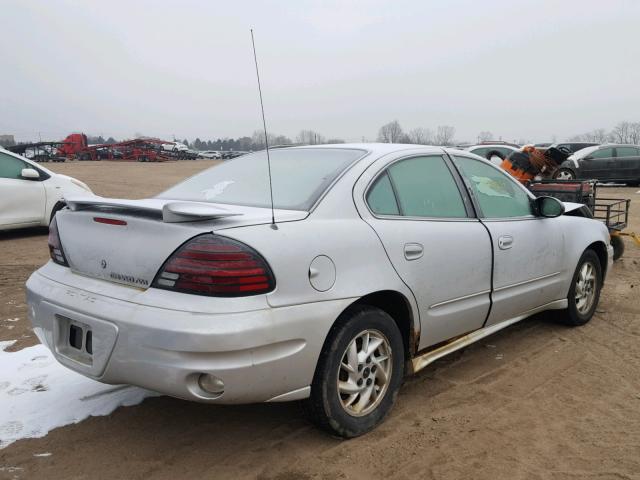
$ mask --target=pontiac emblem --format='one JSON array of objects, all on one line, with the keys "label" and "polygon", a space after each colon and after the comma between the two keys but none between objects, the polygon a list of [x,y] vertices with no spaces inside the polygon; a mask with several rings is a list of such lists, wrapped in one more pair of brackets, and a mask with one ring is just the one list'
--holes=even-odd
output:
[{"label": "pontiac emblem", "polygon": [[104,270],[107,267],[107,263],[105,259],[102,259],[101,262],[101,266]]}]

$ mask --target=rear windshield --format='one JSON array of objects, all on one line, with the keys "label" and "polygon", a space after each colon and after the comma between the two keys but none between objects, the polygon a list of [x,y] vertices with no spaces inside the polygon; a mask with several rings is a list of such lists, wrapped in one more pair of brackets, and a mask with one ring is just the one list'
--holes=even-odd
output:
[{"label": "rear windshield", "polygon": [[[322,194],[343,171],[366,153],[362,150],[353,149],[311,148],[283,148],[270,150],[274,207],[279,209],[302,210],[309,210]],[[269,182],[266,151],[262,151],[226,161],[186,180],[160,194],[157,198],[189,200],[194,201],[262,207],[270,207]]]}]

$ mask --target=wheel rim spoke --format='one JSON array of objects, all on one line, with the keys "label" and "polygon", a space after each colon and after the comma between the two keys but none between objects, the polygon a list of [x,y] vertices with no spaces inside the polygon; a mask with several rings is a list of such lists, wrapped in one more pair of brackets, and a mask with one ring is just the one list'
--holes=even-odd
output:
[{"label": "wheel rim spoke", "polygon": [[371,329],[362,331],[352,339],[343,354],[338,370],[337,390],[340,403],[347,413],[353,416],[363,416],[374,410],[384,397],[391,379],[392,363],[392,353],[390,344],[386,336],[379,331]]},{"label": "wheel rim spoke", "polygon": [[340,392],[343,393],[350,395],[356,394],[361,392],[362,388],[355,383],[341,381],[340,383],[339,381],[339,387],[338,387]]}]

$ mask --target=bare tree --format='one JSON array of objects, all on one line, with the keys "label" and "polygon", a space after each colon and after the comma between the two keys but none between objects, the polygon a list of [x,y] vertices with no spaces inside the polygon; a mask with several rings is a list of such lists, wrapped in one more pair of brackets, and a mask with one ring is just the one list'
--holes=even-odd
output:
[{"label": "bare tree", "polygon": [[478,141],[479,143],[483,142],[487,142],[493,140],[494,138],[493,134],[489,131],[481,131],[478,135]]},{"label": "bare tree", "polygon": [[629,143],[631,143],[635,145],[639,145],[640,143],[640,122],[635,122],[630,125],[629,138]]},{"label": "bare tree", "polygon": [[[251,138],[251,142],[254,150],[259,150],[265,148],[265,141],[264,130],[255,130]],[[292,143],[291,139],[285,136],[281,135],[277,135],[269,133],[268,138],[269,146],[282,145],[287,145]]]},{"label": "bare tree", "polygon": [[385,143],[397,143],[401,142],[404,135],[402,128],[397,120],[395,120],[382,126],[379,131],[378,136],[378,141]]},{"label": "bare tree", "polygon": [[622,121],[617,124],[613,129],[611,133],[611,138],[614,142],[619,143],[629,143],[630,140],[629,135],[630,137],[631,124],[626,121]]},{"label": "bare tree", "polygon": [[435,140],[436,145],[445,146],[449,146],[453,145],[453,141],[455,133],[455,128],[451,126],[445,126],[438,126],[436,135]]},{"label": "bare tree", "polygon": [[324,136],[312,130],[301,130],[296,138],[296,142],[302,144],[309,145],[313,145],[326,143]]},{"label": "bare tree", "polygon": [[434,143],[434,137],[433,132],[429,129],[420,127],[412,129],[408,134],[407,139],[408,143],[424,145],[429,145]]},{"label": "bare tree", "polygon": [[590,137],[590,141],[592,142],[601,143],[605,143],[607,139],[608,136],[606,131],[604,128],[600,128],[592,131]]},{"label": "bare tree", "polygon": [[600,128],[583,134],[575,135],[569,138],[569,141],[580,142],[584,142],[605,143],[609,139],[609,135],[604,128]]}]

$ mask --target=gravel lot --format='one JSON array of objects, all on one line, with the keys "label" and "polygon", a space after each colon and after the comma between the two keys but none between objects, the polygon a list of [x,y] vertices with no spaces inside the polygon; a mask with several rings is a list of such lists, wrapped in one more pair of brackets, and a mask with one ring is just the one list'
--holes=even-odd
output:
[{"label": "gravel lot", "polygon": [[[543,315],[524,321],[436,363],[406,381],[391,417],[370,435],[346,442],[327,436],[307,424],[296,403],[227,407],[204,405],[163,397],[148,399],[138,406],[121,408],[107,417],[94,417],[75,425],[59,428],[44,438],[20,441],[0,451],[0,479],[97,479],[108,478],[173,479],[177,478],[344,479],[402,478],[475,479],[625,479],[640,478],[640,249],[627,240],[627,251],[610,273],[595,319],[583,328],[571,329],[552,323]],[[14,351],[38,342],[27,324],[23,286],[30,273],[48,260],[46,229],[0,233],[0,340],[17,339]],[[216,162],[198,161],[151,164],[104,162],[89,162],[46,165],[52,170],[77,177],[90,185],[98,195],[138,198],[150,195]],[[637,188],[609,188],[607,196],[633,199],[631,229],[640,232],[640,195]],[[33,456],[46,451],[50,456]]]}]

